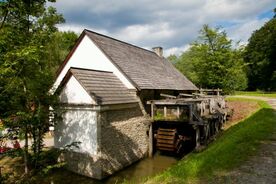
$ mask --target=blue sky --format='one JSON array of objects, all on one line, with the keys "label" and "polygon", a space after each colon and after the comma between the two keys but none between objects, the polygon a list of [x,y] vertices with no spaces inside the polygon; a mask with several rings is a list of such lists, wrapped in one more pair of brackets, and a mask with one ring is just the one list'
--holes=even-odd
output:
[{"label": "blue sky", "polygon": [[241,43],[246,44],[248,39],[253,31],[258,29],[274,15],[273,10],[276,6],[276,0],[157,0],[77,0],[58,0],[52,5],[57,8],[58,12],[63,14],[66,20],[66,23],[58,26],[60,30],[66,31],[69,30],[79,33],[84,29],[88,29],[117,38],[144,48],[150,49],[155,46],[163,46],[166,56],[173,54],[179,54],[189,48],[189,44],[197,38],[199,31],[203,24],[209,24],[212,26],[222,26],[227,33],[229,37],[235,41],[241,41]]}]

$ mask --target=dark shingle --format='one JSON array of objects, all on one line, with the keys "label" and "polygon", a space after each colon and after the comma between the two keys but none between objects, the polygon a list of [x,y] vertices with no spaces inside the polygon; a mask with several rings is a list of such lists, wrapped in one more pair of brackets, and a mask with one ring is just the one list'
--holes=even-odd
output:
[{"label": "dark shingle", "polygon": [[91,31],[85,30],[85,32],[94,42],[113,62],[126,76],[130,78],[133,83],[140,89],[158,89],[181,90],[197,90],[197,87],[182,74],[169,62],[165,59],[158,56],[158,55],[151,51],[132,45]]},{"label": "dark shingle", "polygon": [[80,83],[90,95],[96,102],[99,105],[117,104],[138,102],[138,101],[135,95],[130,93],[128,89],[121,82],[112,72],[108,72],[92,70],[73,68],[71,68],[70,71],[72,74]]}]

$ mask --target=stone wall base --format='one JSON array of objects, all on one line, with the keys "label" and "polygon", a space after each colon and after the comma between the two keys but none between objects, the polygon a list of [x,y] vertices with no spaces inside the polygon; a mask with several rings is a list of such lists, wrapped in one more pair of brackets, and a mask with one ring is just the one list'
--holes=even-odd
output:
[{"label": "stone wall base", "polygon": [[151,124],[151,120],[147,117],[143,115],[138,105],[134,108],[106,111],[98,113],[97,128],[97,142],[98,146],[97,151],[97,155],[93,155],[89,153],[83,153],[71,151],[62,154],[60,158],[61,161],[66,161],[68,169],[79,174],[98,179],[102,179],[147,156],[148,156],[149,144],[149,125]]},{"label": "stone wall base", "polygon": [[62,162],[66,162],[66,169],[67,169],[78,174],[97,179],[103,179],[105,176],[104,177],[101,164],[101,160],[98,156],[87,154],[89,153],[81,153],[72,151],[68,151],[66,152],[61,154],[59,158],[59,161]]}]

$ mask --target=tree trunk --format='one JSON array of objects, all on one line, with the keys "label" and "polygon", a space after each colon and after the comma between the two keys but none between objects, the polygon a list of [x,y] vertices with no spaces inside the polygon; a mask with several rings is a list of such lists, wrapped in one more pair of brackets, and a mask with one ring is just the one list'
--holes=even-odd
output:
[{"label": "tree trunk", "polygon": [[25,139],[24,154],[24,160],[25,174],[28,174],[29,173],[29,169],[28,162],[29,164],[28,153],[28,135],[27,126],[26,124],[25,131]]},{"label": "tree trunk", "polygon": [[42,150],[42,142],[43,142],[41,134],[41,126],[39,126],[38,129],[38,151],[37,149],[38,153],[39,154],[40,154]]},{"label": "tree trunk", "polygon": [[0,26],[0,29],[2,29],[2,27],[3,27],[6,20],[8,16],[9,12],[10,5],[10,1],[9,1],[6,8],[7,8],[7,9],[4,16],[3,20]]}]

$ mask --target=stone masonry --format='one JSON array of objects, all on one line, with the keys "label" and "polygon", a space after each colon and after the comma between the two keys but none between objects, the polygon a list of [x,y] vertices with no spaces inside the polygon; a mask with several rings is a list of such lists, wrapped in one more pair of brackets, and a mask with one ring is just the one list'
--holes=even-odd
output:
[{"label": "stone masonry", "polygon": [[92,178],[101,179],[112,174],[117,171],[147,156],[149,147],[148,144],[149,140],[148,135],[150,120],[149,118],[143,115],[138,105],[135,107],[117,110],[98,111],[97,130],[97,137],[98,144],[97,155],[93,155],[85,153],[80,153],[71,151],[63,154],[60,158],[63,160],[67,161],[67,168],[72,171]]}]

